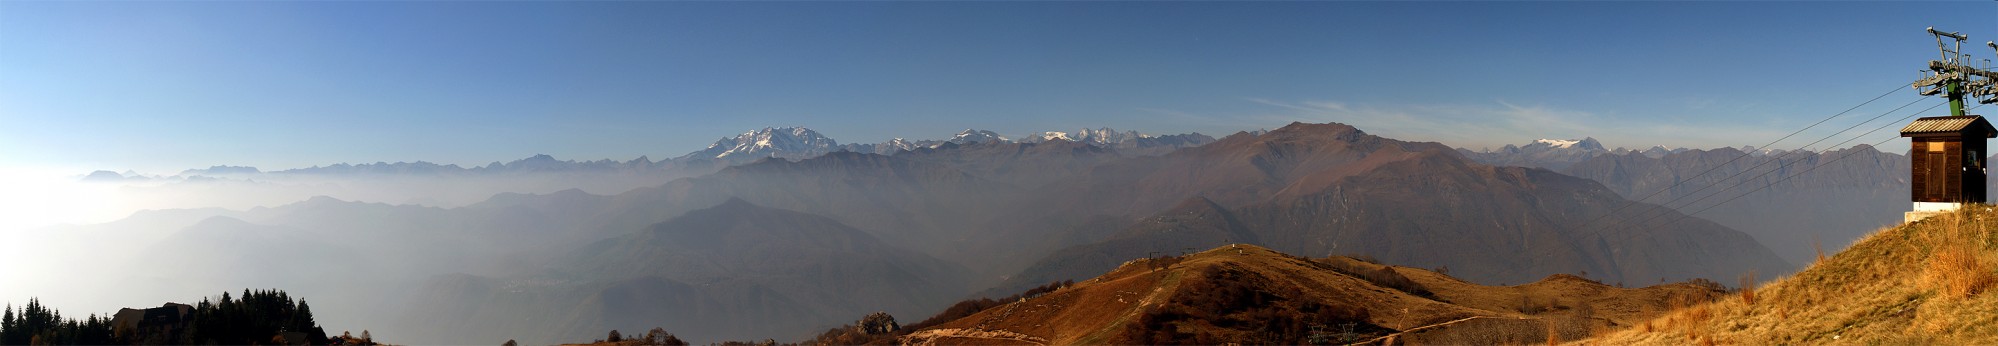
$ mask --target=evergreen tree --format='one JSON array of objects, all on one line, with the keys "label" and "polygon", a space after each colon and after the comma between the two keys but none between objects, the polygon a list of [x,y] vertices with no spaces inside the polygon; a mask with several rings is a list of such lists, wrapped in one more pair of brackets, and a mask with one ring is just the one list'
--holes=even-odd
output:
[{"label": "evergreen tree", "polygon": [[5,308],[4,315],[0,315],[0,344],[12,344],[10,335],[9,333],[15,330],[15,319],[14,310],[9,302]]},{"label": "evergreen tree", "polygon": [[[301,300],[294,300],[286,292],[275,290],[252,291],[246,289],[240,297],[224,291],[218,304],[204,297],[178,326],[161,328],[148,326],[133,335],[120,336],[115,334],[112,316],[89,314],[83,319],[65,318],[57,311],[41,304],[38,299],[30,299],[22,309],[15,309],[9,304],[0,309],[0,345],[50,344],[58,345],[161,344],[254,344],[269,343],[285,332],[301,332],[306,334],[304,340],[285,340],[289,342],[305,342],[324,345],[327,341],[324,330],[316,324],[308,306]],[[371,341],[371,335],[364,331],[363,338]]]},{"label": "evergreen tree", "polygon": [[298,307],[291,320],[290,329],[297,331],[305,331],[310,329],[316,325],[311,315],[309,304],[302,300],[298,302]]}]

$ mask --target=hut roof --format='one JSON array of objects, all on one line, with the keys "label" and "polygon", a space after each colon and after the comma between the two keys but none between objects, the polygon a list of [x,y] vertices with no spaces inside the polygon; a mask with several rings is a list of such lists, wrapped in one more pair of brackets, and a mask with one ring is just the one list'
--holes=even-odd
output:
[{"label": "hut roof", "polygon": [[1920,118],[1907,125],[1900,131],[1904,137],[1925,134],[1956,133],[1963,132],[1980,133],[1987,138],[1998,137],[1998,128],[1994,128],[1990,123],[1980,116],[1974,115],[1965,116],[1945,116]]}]

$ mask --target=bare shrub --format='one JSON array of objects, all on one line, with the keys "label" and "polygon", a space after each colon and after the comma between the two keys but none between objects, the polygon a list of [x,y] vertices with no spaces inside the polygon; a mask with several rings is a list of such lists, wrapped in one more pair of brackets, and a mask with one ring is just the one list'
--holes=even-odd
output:
[{"label": "bare shrub", "polygon": [[1813,241],[1812,245],[1816,252],[1816,261],[1813,263],[1820,263],[1824,262],[1826,258],[1824,250],[1818,236],[1814,235],[1812,236]]},{"label": "bare shrub", "polygon": [[[1271,291],[1269,279],[1242,269],[1210,267],[1203,269],[1197,278],[1183,282],[1180,291],[1182,295],[1168,303],[1147,310],[1109,342],[1113,344],[1144,344],[1148,345],[1189,344],[1207,345],[1227,343],[1258,344],[1304,344],[1315,338],[1314,326],[1352,325],[1350,332],[1360,335],[1382,335],[1391,330],[1367,323],[1369,312],[1360,307],[1289,298]],[[1198,324],[1209,328],[1180,329],[1182,324]]]},{"label": "bare shrub", "polygon": [[[1322,262],[1333,270],[1384,287],[1401,291],[1413,295],[1434,298],[1434,295],[1423,286],[1409,278],[1396,272],[1391,266],[1381,266],[1377,269],[1351,262],[1334,259]],[[1352,258],[1359,262],[1375,263],[1370,259]]]},{"label": "bare shrub", "polygon": [[1547,340],[1558,340],[1556,327],[1551,320],[1511,319],[1480,319],[1418,333],[1421,343],[1410,342],[1401,344],[1473,345],[1525,345]]},{"label": "bare shrub", "polygon": [[1530,315],[1536,315],[1546,311],[1545,305],[1535,304],[1530,295],[1521,294],[1517,309],[1520,313]]},{"label": "bare shrub", "polygon": [[1742,301],[1746,305],[1753,305],[1755,301],[1755,292],[1756,274],[1752,270],[1740,276],[1740,288]]}]

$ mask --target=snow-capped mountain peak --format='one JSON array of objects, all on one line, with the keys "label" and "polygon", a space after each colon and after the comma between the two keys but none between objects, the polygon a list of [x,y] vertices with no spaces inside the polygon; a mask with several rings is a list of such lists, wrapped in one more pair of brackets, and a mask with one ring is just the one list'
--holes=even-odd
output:
[{"label": "snow-capped mountain peak", "polygon": [[1607,151],[1597,140],[1591,137],[1586,137],[1582,139],[1539,139],[1527,145],[1530,146],[1543,146],[1550,149],[1576,149],[1594,151]]},{"label": "snow-capped mountain peak", "polygon": [[951,137],[950,142],[962,144],[977,143],[990,141],[1009,142],[1009,139],[993,131],[983,130],[967,129]]},{"label": "snow-capped mountain peak", "polygon": [[1539,139],[1533,142],[1537,143],[1546,144],[1553,147],[1560,148],[1569,148],[1579,143],[1579,140],[1567,140],[1545,139]]},{"label": "snow-capped mountain peak", "polygon": [[1558,170],[1592,157],[1611,152],[1598,141],[1590,136],[1582,139],[1537,139],[1523,146],[1509,144],[1498,150],[1477,152],[1459,148],[1459,152],[1478,162],[1495,165],[1538,167]]},{"label": "snow-capped mountain peak", "polygon": [[731,138],[722,138],[707,148],[687,155],[686,157],[714,159],[750,159],[766,157],[810,157],[827,152],[838,146],[837,142],[805,127],[789,127],[777,128],[767,127],[762,129],[750,131]]},{"label": "snow-capped mountain peak", "polygon": [[1135,131],[1128,131],[1118,132],[1116,129],[1107,128],[1089,129],[1085,128],[1075,132],[1050,131],[1034,133],[1020,140],[1020,142],[1034,143],[1058,139],[1086,143],[1099,146],[1112,146],[1129,141],[1143,139],[1156,138],[1153,136],[1139,133]]},{"label": "snow-capped mountain peak", "polygon": [[1053,131],[1046,131],[1028,137],[1037,141],[1046,141],[1060,139],[1058,140],[1074,141],[1067,132]]}]

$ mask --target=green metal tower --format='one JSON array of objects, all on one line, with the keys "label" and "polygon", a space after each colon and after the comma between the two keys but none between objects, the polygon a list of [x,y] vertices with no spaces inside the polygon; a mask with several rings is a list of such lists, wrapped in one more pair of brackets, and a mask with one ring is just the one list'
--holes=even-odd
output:
[{"label": "green metal tower", "polygon": [[[1939,60],[1930,61],[1929,70],[1924,72],[1924,77],[1911,85],[1924,96],[1943,95],[1950,101],[1951,116],[1965,116],[1965,96],[1975,97],[1979,103],[1988,104],[1998,103],[1998,91],[1994,91],[1993,85],[1998,82],[1998,73],[1991,72],[1988,59],[1981,66],[1972,65],[1973,61],[1969,55],[1963,53],[1961,47],[1967,36],[1957,32],[1942,32],[1931,27],[1926,30],[1936,38],[1941,55]],[[1988,42],[1987,45],[1998,51],[1998,43]]]}]

